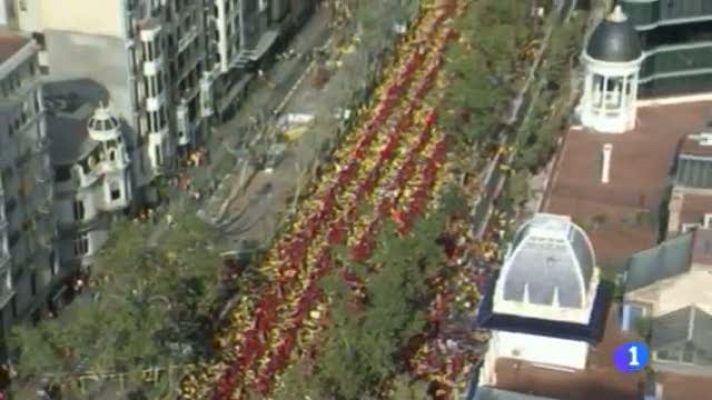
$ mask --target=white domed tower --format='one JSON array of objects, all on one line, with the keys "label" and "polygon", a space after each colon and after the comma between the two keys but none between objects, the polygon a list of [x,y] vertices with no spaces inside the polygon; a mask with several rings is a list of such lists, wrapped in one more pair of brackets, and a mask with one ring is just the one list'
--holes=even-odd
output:
[{"label": "white domed tower", "polygon": [[609,296],[606,292],[609,287],[600,284],[593,247],[585,232],[567,216],[539,213],[520,227],[505,258],[499,275],[486,291],[478,309],[477,324],[482,328],[490,329],[493,335],[485,359],[484,380],[493,379],[493,370],[496,360],[502,358],[515,359],[541,365],[548,365],[573,370],[581,370],[586,368],[590,347],[600,339]]},{"label": "white domed tower", "polygon": [[579,323],[588,323],[592,304],[598,283],[598,277],[595,273],[595,257],[591,243],[583,230],[571,221],[570,217],[551,214],[540,213],[520,227],[514,238],[511,250],[507,256],[495,292],[494,311],[524,316]]},{"label": "white domed tower", "polygon": [[579,110],[582,126],[603,133],[621,133],[634,129],[636,119],[636,103],[640,68],[644,57],[639,37],[634,27],[620,7],[616,6],[613,12],[595,28],[583,53],[583,61],[585,65],[585,76],[584,91]]},{"label": "white domed tower", "polygon": [[128,206],[132,197],[129,172],[129,159],[125,144],[122,136],[120,120],[112,114],[108,106],[100,104],[86,124],[90,138],[100,143],[101,149],[100,164],[99,168],[103,176],[103,207],[100,207],[105,211],[114,211]]}]

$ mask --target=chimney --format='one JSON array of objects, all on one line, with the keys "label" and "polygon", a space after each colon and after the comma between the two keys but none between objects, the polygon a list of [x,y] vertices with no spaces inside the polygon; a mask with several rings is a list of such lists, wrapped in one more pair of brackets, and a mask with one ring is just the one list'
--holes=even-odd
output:
[{"label": "chimney", "polygon": [[677,234],[680,230],[680,215],[684,199],[684,194],[682,191],[673,189],[670,200],[668,206],[668,221],[667,228],[668,234]]},{"label": "chimney", "polygon": [[603,145],[602,151],[603,155],[601,175],[601,183],[607,184],[610,180],[610,174],[611,154],[613,146],[609,142]]}]

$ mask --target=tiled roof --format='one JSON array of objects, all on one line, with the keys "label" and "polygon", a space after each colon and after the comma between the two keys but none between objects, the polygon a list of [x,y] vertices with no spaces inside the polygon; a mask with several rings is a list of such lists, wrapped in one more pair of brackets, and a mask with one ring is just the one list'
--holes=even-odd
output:
[{"label": "tiled roof", "polygon": [[630,258],[627,264],[626,271],[626,281],[625,285],[626,291],[630,291],[647,286],[657,281],[675,276],[688,271],[690,267],[691,248],[693,235],[692,233],[687,233],[666,241],[655,247],[637,253]]}]

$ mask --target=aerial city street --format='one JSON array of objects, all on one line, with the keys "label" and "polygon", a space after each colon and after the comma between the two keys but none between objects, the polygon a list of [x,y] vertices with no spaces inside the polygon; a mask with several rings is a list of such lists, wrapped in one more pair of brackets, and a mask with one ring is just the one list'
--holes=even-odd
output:
[{"label": "aerial city street", "polygon": [[711,0],[0,0],[0,336],[0,400],[262,400],[701,400],[712,394],[712,40]]}]

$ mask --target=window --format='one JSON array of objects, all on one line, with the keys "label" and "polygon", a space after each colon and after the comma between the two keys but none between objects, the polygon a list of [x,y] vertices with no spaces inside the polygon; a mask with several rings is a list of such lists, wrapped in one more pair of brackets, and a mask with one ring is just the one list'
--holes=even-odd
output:
[{"label": "window", "polygon": [[85,216],[85,209],[84,204],[82,200],[75,200],[73,204],[73,208],[74,220],[76,221],[80,221],[84,220]]},{"label": "window", "polygon": [[622,316],[623,318],[622,323],[622,327],[624,331],[635,331],[639,329],[641,325],[637,322],[641,319],[650,315],[650,310],[648,306],[641,304],[632,303],[628,303],[624,305]]},{"label": "window", "polygon": [[593,98],[592,100],[592,104],[594,108],[601,108],[602,104],[603,97],[602,97],[604,81],[604,77],[600,75],[594,75],[592,85],[592,94]]},{"label": "window", "polygon": [[121,197],[121,192],[120,185],[118,181],[112,181],[110,185],[110,192],[111,200],[114,201],[119,200]]},{"label": "window", "polygon": [[694,346],[693,344],[688,342],[685,345],[682,356],[682,361],[686,363],[693,363],[695,358],[695,351]]},{"label": "window", "polygon": [[116,150],[112,149],[109,153],[109,157],[110,161],[115,161],[116,159]]},{"label": "window", "polygon": [[621,105],[623,86],[623,78],[609,78],[606,82],[606,108],[611,109],[618,109]]},{"label": "window", "polygon": [[89,253],[89,239],[87,233],[82,233],[75,239],[74,244],[74,252],[75,256],[83,256]]},{"label": "window", "polygon": [[155,145],[154,148],[155,162],[157,166],[160,166],[162,164],[162,160],[161,147],[160,145]]},{"label": "window", "polygon": [[52,275],[57,275],[59,271],[59,264],[54,251],[51,251],[49,255],[49,263]]},{"label": "window", "polygon": [[34,270],[31,274],[30,278],[31,294],[33,296],[35,296],[37,293],[37,275],[35,271]]}]

